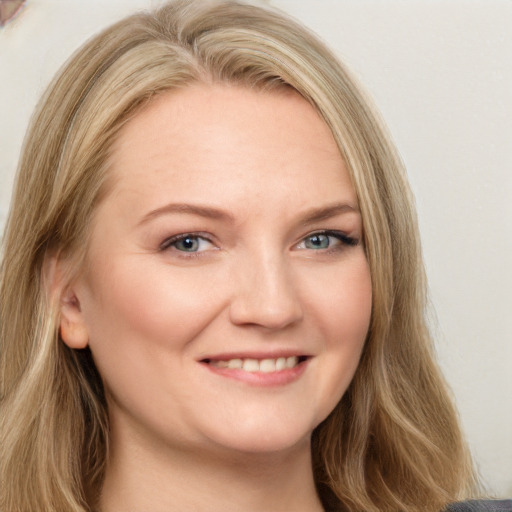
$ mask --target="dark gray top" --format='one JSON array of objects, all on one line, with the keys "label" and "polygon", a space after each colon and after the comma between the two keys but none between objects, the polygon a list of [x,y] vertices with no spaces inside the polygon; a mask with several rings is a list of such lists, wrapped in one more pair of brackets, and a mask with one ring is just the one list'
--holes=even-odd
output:
[{"label": "dark gray top", "polygon": [[[512,512],[512,499],[506,499],[504,500],[475,500],[453,503],[448,506],[443,512]],[[339,512],[339,508],[335,505],[326,507],[326,512]]]},{"label": "dark gray top", "polygon": [[462,502],[451,504],[446,510],[446,512],[512,512],[512,500],[472,500],[470,501]]}]

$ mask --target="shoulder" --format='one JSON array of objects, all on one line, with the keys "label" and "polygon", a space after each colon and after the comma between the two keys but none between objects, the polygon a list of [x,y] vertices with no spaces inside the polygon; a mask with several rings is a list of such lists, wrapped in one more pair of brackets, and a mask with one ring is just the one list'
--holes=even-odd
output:
[{"label": "shoulder", "polygon": [[451,504],[446,508],[445,512],[512,512],[512,500],[472,500],[470,501],[460,502]]}]

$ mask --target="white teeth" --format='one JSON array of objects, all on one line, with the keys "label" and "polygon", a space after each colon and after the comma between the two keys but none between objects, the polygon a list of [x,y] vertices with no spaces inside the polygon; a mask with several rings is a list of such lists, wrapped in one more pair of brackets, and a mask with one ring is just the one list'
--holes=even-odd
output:
[{"label": "white teeth", "polygon": [[237,369],[241,369],[247,372],[254,372],[271,373],[276,371],[280,371],[293,368],[299,364],[299,359],[296,355],[289,357],[281,357],[274,359],[269,358],[260,360],[248,358],[246,359],[237,358],[228,360],[214,360],[209,363],[213,366],[218,368]]},{"label": "white teeth", "polygon": [[286,359],[287,358],[281,357],[276,360],[276,370],[278,371],[282,370],[286,368]]},{"label": "white teeth", "polygon": [[293,356],[286,358],[286,366],[287,368],[291,368],[295,367],[298,363],[298,357],[294,356]]},{"label": "white teeth", "polygon": [[261,372],[268,373],[276,371],[276,361],[273,359],[262,359],[259,364],[259,368]]},{"label": "white teeth", "polygon": [[231,369],[241,369],[243,365],[243,363],[241,359],[232,359],[227,362],[227,367]]},{"label": "white teeth", "polygon": [[242,367],[244,371],[249,372],[256,372],[260,370],[260,366],[258,360],[254,359],[246,359],[243,361],[243,365]]}]

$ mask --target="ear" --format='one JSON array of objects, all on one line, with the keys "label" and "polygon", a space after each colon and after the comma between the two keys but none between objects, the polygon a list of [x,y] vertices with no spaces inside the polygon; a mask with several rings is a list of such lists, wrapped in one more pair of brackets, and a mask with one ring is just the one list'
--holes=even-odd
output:
[{"label": "ear", "polygon": [[60,305],[60,334],[62,339],[70,348],[77,349],[82,349],[87,347],[89,340],[88,332],[84,320],[79,301],[72,289],[68,287],[64,292]]},{"label": "ear", "polygon": [[89,339],[88,330],[87,330],[79,299],[75,290],[74,284],[69,282],[69,264],[57,255],[45,258],[44,271],[44,277],[52,302],[58,303],[59,311],[59,323],[60,335],[65,344],[72,349],[82,349],[87,347]]}]

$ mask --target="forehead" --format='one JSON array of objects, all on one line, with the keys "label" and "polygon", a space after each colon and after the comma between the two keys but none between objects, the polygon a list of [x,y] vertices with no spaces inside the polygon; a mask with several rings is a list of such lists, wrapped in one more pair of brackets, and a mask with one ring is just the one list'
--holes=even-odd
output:
[{"label": "forehead", "polygon": [[177,90],[163,93],[137,114],[123,127],[114,145],[110,160],[110,167],[116,191],[139,201],[144,200],[143,192],[149,192],[151,201],[163,203],[171,196],[182,193],[193,199],[197,195],[202,200],[220,196],[221,200],[247,198],[261,195],[281,201],[284,195],[303,194],[307,191],[320,197],[342,189],[352,202],[356,201],[345,165],[330,130],[311,105],[295,91],[285,88],[267,92],[229,85],[196,85]]},{"label": "forehead", "polygon": [[[159,94],[124,126],[113,148],[116,158],[122,158],[120,151],[124,151],[135,142],[140,150],[144,144],[146,150],[156,156],[157,146],[163,142],[163,137],[168,137],[167,144],[162,149],[170,148],[175,143],[208,146],[212,148],[224,146],[228,132],[231,143],[241,142],[257,137],[257,141],[263,143],[273,139],[276,145],[281,145],[281,151],[285,150],[284,143],[308,140],[307,148],[319,151],[331,151],[337,159],[338,155],[331,132],[312,106],[295,89],[283,87],[268,91],[227,84],[195,84],[187,87]],[[270,136],[264,141],[262,128]],[[315,126],[315,136],[311,137],[312,133],[311,124]]]}]

